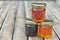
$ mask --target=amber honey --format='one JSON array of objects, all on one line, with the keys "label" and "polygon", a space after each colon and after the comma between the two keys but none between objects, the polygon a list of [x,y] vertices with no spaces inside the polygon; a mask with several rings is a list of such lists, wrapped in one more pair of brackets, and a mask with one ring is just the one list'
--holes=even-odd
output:
[{"label": "amber honey", "polygon": [[50,38],[52,35],[52,22],[43,22],[39,24],[38,27],[38,36],[46,38]]},{"label": "amber honey", "polygon": [[44,21],[45,15],[46,8],[45,10],[45,8],[46,4],[44,3],[33,3],[32,6],[32,17],[35,22],[40,22]]}]

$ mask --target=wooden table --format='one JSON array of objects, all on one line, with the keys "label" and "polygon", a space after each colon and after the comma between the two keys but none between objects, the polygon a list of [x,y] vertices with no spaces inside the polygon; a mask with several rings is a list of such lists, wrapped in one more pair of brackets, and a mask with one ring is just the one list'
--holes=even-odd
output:
[{"label": "wooden table", "polygon": [[[5,1],[0,1],[1,5],[0,3],[1,7],[0,5],[0,40],[27,40],[27,38],[25,34],[25,25],[24,21],[25,23],[25,18],[31,18],[31,5],[32,1],[30,2],[31,1],[27,1],[29,2],[25,1],[24,2],[22,1],[17,2],[19,1],[7,1],[3,2]],[[60,30],[59,32],[60,28],[59,25],[60,27],[60,22],[59,24],[60,20],[59,16],[60,18],[60,16],[59,12],[60,14],[60,9],[58,4],[56,7],[56,3],[51,1],[52,2],[47,2],[46,0],[47,5],[46,10],[46,17],[54,19],[54,23],[53,30],[54,28],[52,35],[52,37],[48,39],[45,39],[44,37],[44,39],[40,37],[36,36],[37,37],[29,37],[29,40],[60,40]],[[35,2],[36,2],[36,1],[35,0]]]}]

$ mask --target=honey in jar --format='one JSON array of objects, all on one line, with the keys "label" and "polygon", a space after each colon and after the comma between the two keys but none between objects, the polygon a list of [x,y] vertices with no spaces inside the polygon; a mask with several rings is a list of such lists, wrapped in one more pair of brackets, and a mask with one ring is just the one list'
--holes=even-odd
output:
[{"label": "honey in jar", "polygon": [[40,22],[44,21],[46,8],[46,3],[32,3],[32,19],[36,22]]},{"label": "honey in jar", "polygon": [[25,32],[27,36],[32,37],[37,36],[37,27],[38,29],[37,23],[31,20],[26,20],[25,25]]},{"label": "honey in jar", "polygon": [[45,21],[38,24],[38,36],[45,38],[50,38],[52,35],[52,20],[45,20]]}]

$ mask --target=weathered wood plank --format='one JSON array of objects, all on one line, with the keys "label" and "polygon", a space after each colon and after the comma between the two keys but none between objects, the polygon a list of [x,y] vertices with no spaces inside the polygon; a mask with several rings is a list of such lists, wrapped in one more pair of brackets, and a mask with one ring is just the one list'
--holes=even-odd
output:
[{"label": "weathered wood plank", "polygon": [[0,28],[2,25],[4,24],[2,24],[5,19],[7,15],[7,12],[9,8],[10,4],[10,2],[6,2],[6,5],[2,4],[4,5],[2,8],[2,10],[0,16]]},{"label": "weathered wood plank", "polygon": [[36,36],[37,37],[29,37],[29,40],[44,40],[40,37]]},{"label": "weathered wood plank", "polygon": [[11,40],[13,28],[14,18],[15,11],[17,7],[18,2],[16,2],[12,1],[10,6],[11,6],[9,9],[7,17],[5,20],[4,24],[1,31],[1,40]]},{"label": "weathered wood plank", "polygon": [[14,40],[26,40],[25,29],[25,24],[23,19],[17,18],[16,23],[14,35]]},{"label": "weathered wood plank", "polygon": [[26,40],[25,29],[25,25],[24,20],[25,22],[24,17],[24,10],[23,5],[24,7],[23,2],[21,2],[19,3],[18,12],[16,17],[16,21],[15,28],[14,36],[13,40]]},{"label": "weathered wood plank", "polygon": [[24,19],[24,13],[25,15],[24,10],[25,12],[24,8],[23,1],[20,1],[19,4],[19,6],[17,14],[17,18]]},{"label": "weathered wood plank", "polygon": [[[5,3],[9,3],[6,5],[4,5],[5,2],[1,1],[0,2],[4,2],[2,4],[2,6],[0,6],[1,7],[0,10],[0,29],[2,25],[2,21],[4,20],[5,16],[7,13],[6,13],[9,8],[10,2],[7,2]],[[1,38],[1,28],[0,30],[0,40]],[[1,10],[2,10],[2,11],[1,12]]]},{"label": "weathered wood plank", "polygon": [[54,23],[54,28],[57,33],[60,39],[60,30],[59,32],[60,28],[59,25],[60,25],[59,21],[60,22],[59,16],[60,18],[59,14],[60,15],[58,10],[55,10],[57,9],[52,6],[48,7],[48,9],[49,9],[51,13],[49,13],[53,16],[49,17],[49,18],[53,17]]},{"label": "weathered wood plank", "polygon": [[31,3],[30,2],[32,1],[25,1],[24,4],[25,2],[25,6],[26,18],[31,18]]},{"label": "weathered wood plank", "polygon": [[0,8],[1,8],[4,2],[5,1],[0,1]]}]

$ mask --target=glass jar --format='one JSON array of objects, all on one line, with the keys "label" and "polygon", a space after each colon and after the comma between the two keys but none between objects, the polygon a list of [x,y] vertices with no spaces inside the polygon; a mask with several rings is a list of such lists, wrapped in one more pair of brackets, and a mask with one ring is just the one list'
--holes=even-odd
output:
[{"label": "glass jar", "polygon": [[45,38],[50,38],[52,35],[52,31],[53,21],[51,20],[45,20],[44,22],[38,23],[38,36]]},{"label": "glass jar", "polygon": [[36,22],[40,22],[44,21],[46,8],[46,3],[32,3],[32,19]]},{"label": "glass jar", "polygon": [[33,37],[37,35],[37,27],[38,29],[37,23],[29,20],[26,20],[25,25],[25,32],[27,36]]}]

